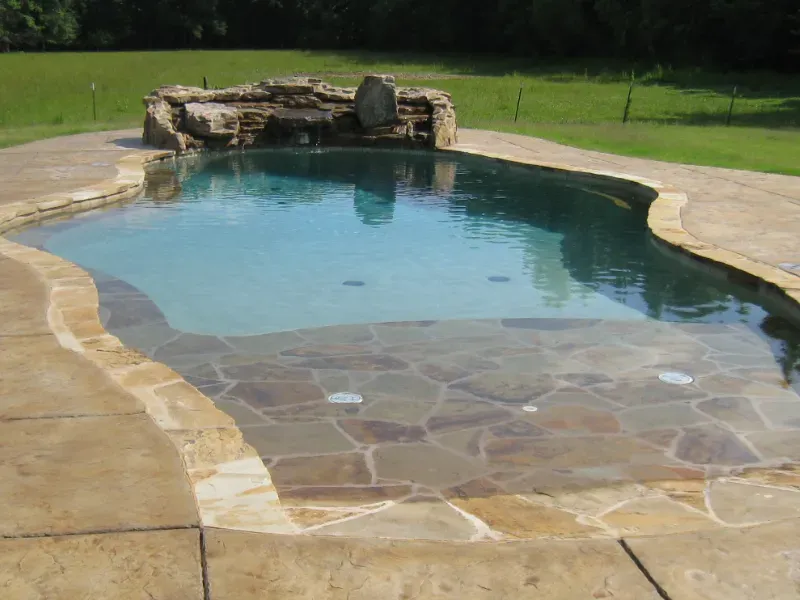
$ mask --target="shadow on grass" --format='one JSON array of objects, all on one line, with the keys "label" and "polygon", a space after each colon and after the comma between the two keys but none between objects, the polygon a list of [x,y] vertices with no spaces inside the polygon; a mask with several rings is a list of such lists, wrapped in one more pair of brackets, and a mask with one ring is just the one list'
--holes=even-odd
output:
[{"label": "shadow on grass", "polygon": [[610,82],[628,82],[632,73],[636,74],[637,83],[641,85],[671,85],[679,88],[712,91],[727,95],[735,84],[746,90],[754,97],[775,97],[775,95],[800,96],[800,74],[789,74],[767,71],[745,71],[737,72],[711,71],[694,67],[678,67],[666,66],[655,63],[639,63],[595,57],[565,61],[537,59],[490,54],[439,53],[435,54],[415,53],[349,51],[308,51],[308,56],[335,57],[366,67],[390,64],[401,64],[436,65],[441,73],[498,77],[515,75],[539,77],[556,82],[568,82],[586,78]]},{"label": "shadow on grass", "polygon": [[[734,126],[755,127],[769,129],[781,129],[800,128],[800,98],[788,98],[763,110],[757,110],[737,111],[735,103],[730,124]],[[716,112],[676,113],[668,117],[639,120],[651,123],[675,124],[684,125],[713,126],[725,125],[727,118],[727,109]]]},{"label": "shadow on grass", "polygon": [[[424,66],[435,65],[437,73],[453,75],[491,77],[515,76],[536,78],[553,83],[625,83],[630,81],[631,73],[636,73],[636,86],[652,87],[656,86],[688,95],[718,94],[723,102],[737,85],[737,97],[752,100],[781,100],[764,110],[739,112],[735,109],[732,124],[768,128],[800,127],[800,76],[766,71],[719,72],[693,68],[675,68],[654,64],[631,63],[615,60],[593,58],[576,60],[568,63],[536,60],[495,55],[392,53],[381,53],[361,51],[319,52],[310,50],[309,54],[333,55],[358,65],[361,70],[368,72],[371,68],[382,69],[387,64],[405,64],[407,73],[417,73]],[[689,125],[719,125],[725,123],[727,111],[724,107],[718,114],[701,111],[693,113],[676,113],[672,116],[645,121]]]}]

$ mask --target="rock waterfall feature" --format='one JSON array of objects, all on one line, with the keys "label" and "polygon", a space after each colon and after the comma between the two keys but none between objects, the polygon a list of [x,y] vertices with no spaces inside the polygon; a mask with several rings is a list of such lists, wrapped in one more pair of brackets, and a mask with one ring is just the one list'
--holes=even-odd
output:
[{"label": "rock waterfall feature", "polygon": [[357,89],[332,86],[319,79],[303,77],[264,80],[260,83],[211,90],[180,86],[162,86],[144,98],[146,109],[143,140],[145,144],[182,153],[198,150],[279,145],[355,145],[415,148],[442,148],[456,143],[457,125],[454,105],[448,93],[429,88],[397,87],[393,76],[368,75]]}]

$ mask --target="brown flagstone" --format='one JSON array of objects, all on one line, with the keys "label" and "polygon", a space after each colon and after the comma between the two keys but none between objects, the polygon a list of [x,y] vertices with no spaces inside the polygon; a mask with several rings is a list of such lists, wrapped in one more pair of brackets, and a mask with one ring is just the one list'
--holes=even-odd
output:
[{"label": "brown flagstone", "polygon": [[154,356],[157,360],[165,360],[184,355],[196,355],[222,353],[227,353],[232,351],[231,347],[229,346],[218,337],[205,335],[199,335],[188,333],[183,333],[177,338],[161,346],[155,351]]},{"label": "brown flagstone", "polygon": [[162,323],[166,325],[166,318],[159,308],[145,295],[137,295],[139,296],[103,297],[102,306],[110,312],[110,316],[105,327],[110,330],[154,323]]},{"label": "brown flagstone", "polygon": [[286,508],[285,511],[290,520],[301,528],[311,527],[354,516],[360,514],[360,512],[344,510],[329,510],[302,508]]},{"label": "brown flagstone", "polygon": [[735,474],[737,477],[755,482],[800,490],[800,465],[788,464],[773,468],[754,467],[744,469]]},{"label": "brown flagstone", "polygon": [[715,425],[704,425],[685,428],[683,435],[678,442],[675,452],[676,457],[687,462],[698,464],[742,465],[760,461],[734,434]]},{"label": "brown flagstone", "polygon": [[338,421],[341,428],[358,442],[369,445],[386,442],[405,443],[414,442],[424,439],[427,434],[424,428],[417,426],[399,424],[386,421],[370,420],[343,419]]},{"label": "brown flagstone", "polygon": [[512,318],[501,320],[501,324],[506,328],[525,329],[531,329],[545,331],[559,331],[573,329],[581,329],[591,327],[601,322],[599,319],[571,319],[549,318]]},{"label": "brown flagstone", "polygon": [[470,429],[457,431],[438,436],[436,439],[440,444],[465,455],[475,457],[480,455],[480,440],[484,433],[484,429]]},{"label": "brown flagstone", "polygon": [[314,343],[323,344],[352,344],[368,342],[374,339],[374,336],[368,325],[362,324],[356,324],[354,325],[340,325],[328,326],[312,329],[305,329],[297,330],[298,334]]},{"label": "brown flagstone", "polygon": [[322,455],[320,456],[288,458],[281,459],[269,468],[273,481],[278,489],[291,486],[306,486],[367,485],[372,483],[372,475],[367,465],[364,454],[356,452]]},{"label": "brown flagstone", "polygon": [[626,432],[636,432],[642,430],[650,430],[657,427],[683,427],[710,421],[709,417],[695,410],[688,404],[676,403],[678,404],[661,404],[628,409],[615,414]]},{"label": "brown flagstone", "polygon": [[240,399],[254,408],[272,408],[317,401],[324,401],[325,395],[321,388],[315,384],[306,382],[279,382],[270,381],[266,382],[240,382],[228,391],[227,395]]},{"label": "brown flagstone", "polygon": [[707,512],[705,497],[706,481],[702,477],[697,479],[655,481],[645,481],[644,484],[649,488],[665,492],[667,496],[674,500],[690,506],[703,512]]},{"label": "brown flagstone", "polygon": [[621,429],[618,421],[612,413],[604,411],[599,411],[576,405],[559,405],[557,406],[549,406],[535,413],[525,413],[523,417],[525,420],[552,431],[561,431],[580,434],[585,433],[618,433]]},{"label": "brown flagstone", "polygon": [[313,374],[310,369],[297,369],[281,365],[266,361],[257,361],[248,364],[221,366],[220,369],[226,379],[244,381],[313,381]]},{"label": "brown flagstone", "polygon": [[411,425],[415,424],[432,410],[433,405],[430,401],[415,400],[411,400],[389,396],[377,395],[373,397],[374,402],[360,412],[360,416],[368,419],[383,420],[405,423]]},{"label": "brown flagstone", "polygon": [[669,402],[691,400],[704,398],[707,394],[692,385],[670,385],[660,382],[656,376],[650,379],[621,381],[617,383],[596,385],[591,389],[594,393],[628,407],[632,407]]},{"label": "brown flagstone", "polygon": [[760,404],[760,409],[768,421],[776,428],[785,428],[800,429],[800,398],[792,401],[762,401]]},{"label": "brown flagstone", "polygon": [[409,496],[412,492],[412,486],[405,485],[362,486],[349,485],[340,487],[297,487],[280,490],[281,505],[290,507],[303,506],[362,506],[384,502],[390,500],[395,500]]},{"label": "brown flagstone", "polygon": [[187,369],[181,369],[181,375],[186,376],[192,376],[209,380],[220,380],[220,375],[212,363],[204,363]]},{"label": "brown flagstone", "polygon": [[430,327],[438,322],[435,320],[423,320],[419,321],[408,321],[386,322],[382,322],[377,325],[387,327],[409,327],[414,328],[419,327],[423,328]]},{"label": "brown flagstone", "polygon": [[765,458],[787,459],[796,461],[800,461],[800,430],[791,430],[789,431],[766,431],[749,434],[747,438]]},{"label": "brown flagstone", "polygon": [[672,441],[680,434],[679,430],[675,429],[653,429],[655,430],[644,431],[637,433],[636,437],[651,443],[660,448],[668,449],[671,445]]},{"label": "brown flagstone", "polygon": [[284,350],[280,354],[284,356],[301,357],[323,357],[345,355],[363,354],[370,353],[371,349],[365,346],[353,344],[315,344]]},{"label": "brown flagstone", "polygon": [[432,363],[424,363],[419,367],[419,371],[424,375],[438,382],[448,383],[467,376],[469,372],[459,367]]},{"label": "brown flagstone", "polygon": [[510,419],[512,415],[507,411],[489,403],[475,400],[458,398],[449,398],[438,407],[434,415],[429,418],[426,425],[429,432],[442,432],[476,427],[494,424]]},{"label": "brown flagstone", "polygon": [[423,540],[427,539],[438,540],[454,540],[469,541],[476,532],[475,527],[466,518],[440,499],[432,497],[413,497],[398,504],[357,518],[316,529],[312,533],[324,535],[344,535],[350,537],[371,537]]},{"label": "brown flagstone", "polygon": [[451,389],[466,391],[476,396],[499,402],[517,404],[530,402],[552,391],[558,386],[550,375],[530,375],[522,373],[517,373],[492,371],[479,374],[449,385]]},{"label": "brown flagstone", "polygon": [[621,469],[624,474],[634,481],[641,482],[645,482],[661,480],[682,479],[692,480],[693,479],[704,479],[706,474],[703,470],[686,467],[676,464],[671,465],[667,464],[630,464]]},{"label": "brown flagstone", "polygon": [[463,456],[430,444],[415,443],[399,445],[378,447],[373,454],[377,476],[387,479],[420,483],[436,489],[450,486],[466,479],[475,478],[482,471],[479,465]]},{"label": "brown flagstone", "polygon": [[331,422],[307,422],[305,423],[281,423],[277,425],[259,425],[243,428],[244,439],[257,450],[260,456],[273,457],[282,455],[309,454],[322,454],[344,452],[355,449],[353,443],[340,432]]},{"label": "brown flagstone", "polygon": [[404,361],[391,355],[383,354],[374,354],[370,355],[344,355],[313,358],[308,358],[297,362],[295,366],[316,369],[328,369],[362,371],[386,371],[403,370],[407,369],[409,365]]},{"label": "brown flagstone", "polygon": [[255,354],[269,355],[290,348],[297,347],[306,341],[299,336],[297,332],[293,331],[280,332],[250,336],[230,336],[224,338],[228,343],[239,351],[248,356]]},{"label": "brown flagstone", "polygon": [[469,354],[463,353],[465,354],[456,354],[449,357],[449,361],[455,366],[463,369],[469,372],[473,373],[481,371],[488,371],[500,369],[500,365],[495,361]]},{"label": "brown flagstone", "polygon": [[[241,402],[226,398],[214,399],[214,404],[218,409],[231,416],[239,427],[250,425],[267,423],[265,419],[261,414],[254,411],[253,409]],[[204,388],[198,388],[204,393],[206,393]]]},{"label": "brown flagstone", "polygon": [[556,378],[576,386],[583,387],[606,383],[610,383],[613,381],[609,377],[602,373],[580,372],[574,373],[563,373],[555,375]]},{"label": "brown flagstone", "polygon": [[764,426],[763,420],[754,409],[750,400],[744,397],[718,397],[702,401],[695,405],[697,409],[729,425],[739,431],[763,430]]},{"label": "brown flagstone", "polygon": [[507,423],[490,427],[489,430],[494,437],[502,438],[529,437],[539,437],[549,435],[549,432],[525,421],[519,420]]},{"label": "brown flagstone", "polygon": [[785,388],[777,382],[769,384],[730,375],[719,373],[698,379],[698,385],[703,389],[713,394],[737,396],[739,395],[771,397],[789,400],[798,400],[797,395],[791,390]]},{"label": "brown flagstone", "polygon": [[471,497],[467,498],[455,497],[449,500],[456,506],[478,518],[494,530],[510,538],[521,539],[549,538],[602,537],[608,536],[603,529],[578,522],[577,515],[551,507],[528,501],[516,496],[504,495],[496,495],[489,497]]},{"label": "brown flagstone", "polygon": [[441,393],[441,386],[421,376],[411,373],[388,372],[379,374],[370,381],[360,386],[359,390],[362,394],[370,396],[374,394],[379,394],[406,398],[410,400],[421,400],[434,401],[438,399]]},{"label": "brown flagstone", "polygon": [[486,445],[486,453],[489,464],[495,466],[538,466],[552,468],[565,468],[596,467],[619,463],[639,462],[646,459],[651,461],[663,459],[663,455],[642,442],[631,438],[604,436],[594,437],[559,437],[532,439],[492,439]]}]

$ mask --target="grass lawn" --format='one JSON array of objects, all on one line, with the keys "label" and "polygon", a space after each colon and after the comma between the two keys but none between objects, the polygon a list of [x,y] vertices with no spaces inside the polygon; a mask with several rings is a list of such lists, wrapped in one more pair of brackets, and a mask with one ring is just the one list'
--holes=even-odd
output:
[{"label": "grass lawn", "polygon": [[[638,71],[629,124],[620,123],[631,73],[592,61],[561,66],[534,64],[528,61],[457,56],[414,56],[365,53],[282,51],[174,51],[167,52],[107,53],[0,54],[0,147],[37,139],[82,131],[140,126],[143,116],[142,96],[162,83],[201,85],[204,75],[214,87],[294,73],[320,73],[329,81],[355,84],[363,72],[397,73],[399,84],[432,86],[450,91],[456,103],[460,125],[534,135],[576,146],[657,159],[800,175],[800,77],[763,73],[725,74],[658,68]],[[733,83],[739,86],[731,127],[724,126]],[[91,81],[97,83],[97,123],[92,118]],[[518,122],[513,121],[520,85],[524,88]]]}]

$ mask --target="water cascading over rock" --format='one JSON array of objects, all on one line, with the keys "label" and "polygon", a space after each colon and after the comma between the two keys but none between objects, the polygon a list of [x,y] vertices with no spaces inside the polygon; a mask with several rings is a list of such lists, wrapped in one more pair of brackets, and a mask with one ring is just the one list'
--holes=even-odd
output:
[{"label": "water cascading over rock", "polygon": [[429,88],[397,87],[393,76],[369,74],[357,89],[332,86],[318,79],[306,77],[270,79],[258,83],[213,90],[180,86],[161,86],[143,99],[146,107],[143,141],[147,144],[181,153],[194,150],[290,144],[353,145],[377,145],[386,147],[441,148],[457,143],[457,126],[455,108],[448,93]]}]

